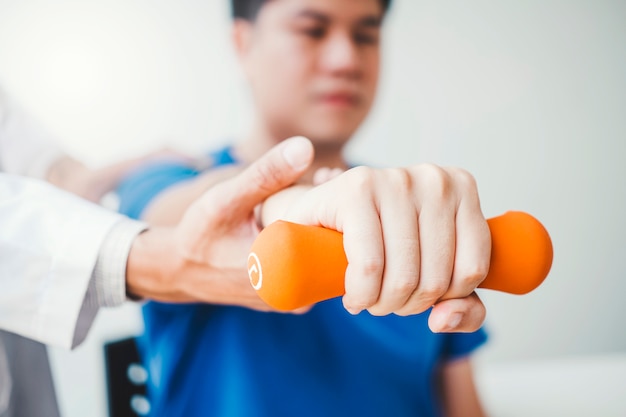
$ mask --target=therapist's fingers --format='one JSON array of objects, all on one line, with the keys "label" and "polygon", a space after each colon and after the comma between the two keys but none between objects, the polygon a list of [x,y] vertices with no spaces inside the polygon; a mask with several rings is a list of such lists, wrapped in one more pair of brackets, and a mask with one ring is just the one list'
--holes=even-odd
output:
[{"label": "therapist's fingers", "polygon": [[224,265],[229,260],[235,263],[240,257],[245,265],[246,253],[256,232],[254,212],[256,206],[261,203],[270,195],[294,183],[306,170],[312,161],[314,152],[310,141],[301,137],[284,140],[237,175],[210,188],[187,209],[177,228],[177,236],[180,242],[179,249],[185,258],[201,263],[214,262]]},{"label": "therapist's fingers", "polygon": [[204,226],[217,226],[206,222],[216,221],[223,227],[229,227],[234,222],[238,223],[244,220],[252,220],[255,207],[271,195],[296,182],[308,168],[313,160],[314,153],[313,146],[309,140],[303,137],[294,137],[281,142],[237,175],[212,187],[193,203],[186,213],[188,219],[193,217],[198,222],[196,227],[200,229]]},{"label": "therapist's fingers", "polygon": [[[256,206],[271,195],[287,187],[297,181],[308,168],[313,160],[314,152],[311,142],[303,137],[295,137],[286,140],[277,145],[239,174],[231,179],[218,184],[211,189],[194,204],[211,212],[227,210],[229,218],[239,218],[250,215]],[[216,201],[215,196],[219,196],[220,201]]]},{"label": "therapist's fingers", "polygon": [[486,316],[486,310],[484,305],[475,292],[464,298],[452,299],[439,302],[431,310],[428,322],[430,329],[435,333],[458,332],[473,332],[479,329],[482,325]]}]

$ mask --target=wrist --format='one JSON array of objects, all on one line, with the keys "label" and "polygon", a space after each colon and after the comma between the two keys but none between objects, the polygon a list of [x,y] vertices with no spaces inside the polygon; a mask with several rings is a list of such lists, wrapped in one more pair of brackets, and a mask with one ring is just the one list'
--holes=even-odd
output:
[{"label": "wrist", "polygon": [[140,298],[164,301],[172,301],[178,292],[174,278],[177,270],[180,270],[181,257],[179,256],[174,244],[175,238],[173,230],[168,228],[152,228],[137,236],[133,243],[128,257],[126,273],[126,292],[130,299]]}]

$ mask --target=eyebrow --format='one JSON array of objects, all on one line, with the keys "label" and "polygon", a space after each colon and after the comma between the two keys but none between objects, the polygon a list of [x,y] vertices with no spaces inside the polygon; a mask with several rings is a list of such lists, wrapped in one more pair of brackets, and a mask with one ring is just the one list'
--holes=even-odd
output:
[{"label": "eyebrow", "polygon": [[[326,14],[310,9],[305,9],[295,14],[294,18],[304,18],[313,19],[321,23],[326,24],[330,23],[332,21],[331,17]],[[371,15],[366,15],[358,20],[356,24],[357,27],[375,28],[379,28],[382,23],[382,18],[377,16]]]}]

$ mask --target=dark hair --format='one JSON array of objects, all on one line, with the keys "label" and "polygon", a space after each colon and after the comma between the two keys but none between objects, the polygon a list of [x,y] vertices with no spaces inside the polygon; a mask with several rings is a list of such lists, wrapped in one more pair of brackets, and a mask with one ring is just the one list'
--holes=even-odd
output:
[{"label": "dark hair", "polygon": [[[231,5],[232,17],[235,19],[242,19],[250,21],[255,21],[258,14],[261,8],[268,0],[231,0]],[[383,8],[383,14],[387,11],[390,5],[391,0],[379,0]]]}]

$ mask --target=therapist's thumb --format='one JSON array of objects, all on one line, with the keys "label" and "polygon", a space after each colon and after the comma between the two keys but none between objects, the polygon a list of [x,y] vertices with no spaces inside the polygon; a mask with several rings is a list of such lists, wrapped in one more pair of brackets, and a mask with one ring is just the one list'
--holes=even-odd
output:
[{"label": "therapist's thumb", "polygon": [[248,212],[271,195],[291,185],[298,180],[303,173],[309,168],[313,160],[314,154],[313,144],[307,139],[299,136],[288,139],[275,146],[233,179],[232,189],[235,193],[231,197],[231,206],[234,210]]}]

